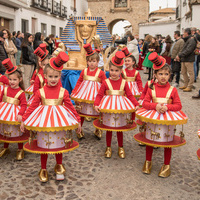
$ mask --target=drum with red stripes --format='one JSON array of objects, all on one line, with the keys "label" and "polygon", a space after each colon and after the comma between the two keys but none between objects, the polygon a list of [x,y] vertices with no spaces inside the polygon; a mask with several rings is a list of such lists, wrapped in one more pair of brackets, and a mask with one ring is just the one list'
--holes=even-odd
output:
[{"label": "drum with red stripes", "polygon": [[112,113],[112,112],[117,113],[130,113],[135,111],[135,107],[134,105],[127,97],[118,95],[107,95],[103,97],[100,103],[99,108],[101,112],[105,112]]},{"label": "drum with red stripes", "polygon": [[155,110],[146,110],[145,108],[141,108],[136,112],[136,116],[140,119],[145,122],[148,122],[156,124],[171,125],[183,124],[187,122],[188,117],[185,115],[183,111],[167,111],[164,113],[159,113]]},{"label": "drum with red stripes", "polygon": [[92,101],[90,102],[93,103],[95,99],[97,94],[98,94],[101,84],[101,83],[93,81],[85,80],[84,79],[80,86],[76,91],[76,92],[71,95],[71,98],[76,101],[77,99],[77,102],[80,98],[83,102],[84,100],[88,101]]},{"label": "drum with red stripes", "polygon": [[139,97],[140,95],[139,89],[137,83],[132,81],[127,81],[129,87],[132,93],[135,97]]},{"label": "drum with red stripes", "polygon": [[62,105],[51,105],[47,106],[45,105],[41,105],[37,107],[32,113],[25,121],[25,125],[28,129],[35,130],[43,130],[49,129],[49,131],[53,130],[57,128],[62,129],[64,130],[65,128],[69,129],[73,129],[77,128],[78,123],[76,117],[66,106]]}]

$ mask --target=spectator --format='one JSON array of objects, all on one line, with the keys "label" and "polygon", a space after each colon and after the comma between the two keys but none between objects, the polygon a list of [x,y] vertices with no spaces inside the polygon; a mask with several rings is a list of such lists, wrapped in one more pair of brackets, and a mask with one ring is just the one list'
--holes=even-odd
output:
[{"label": "spectator", "polygon": [[132,35],[133,34],[129,31],[127,31],[125,35],[122,39],[115,40],[115,42],[117,45],[122,44],[128,45],[127,44],[127,40],[128,36]]},{"label": "spectator", "polygon": [[33,38],[32,34],[28,33],[26,33],[23,40],[21,45],[22,53],[22,65],[24,72],[24,82],[25,88],[28,88],[30,85],[30,80],[34,70],[34,66],[36,63],[36,57],[34,53],[33,54],[34,50],[32,45],[33,39]]},{"label": "spectator", "polygon": [[50,55],[52,55],[53,51],[53,43],[50,37],[47,37],[44,41],[47,46],[47,50],[48,50]]},{"label": "spectator", "polygon": [[9,57],[14,66],[16,65],[15,53],[17,53],[17,49],[15,45],[11,39],[11,33],[6,29],[4,29],[2,30],[4,35],[3,36],[5,40],[4,42],[4,46],[8,56],[8,59]]},{"label": "spectator", "polygon": [[16,31],[13,31],[11,39],[12,40],[15,45],[16,43],[15,44],[17,34]]},{"label": "spectator", "polygon": [[21,32],[19,31],[17,32],[16,41],[16,46],[18,51],[16,57],[16,65],[20,65],[21,51],[21,42],[22,44],[21,39]]},{"label": "spectator", "polygon": [[50,37],[53,43],[52,48],[53,48],[52,53],[55,49],[55,35],[54,34],[50,34],[49,37],[49,39]]},{"label": "spectator", "polygon": [[148,53],[145,58],[144,63],[143,61],[143,66],[148,67],[149,69],[148,76],[149,74],[148,79],[149,80],[153,79],[152,78],[152,71],[153,63],[148,59],[149,55],[153,52],[157,52],[157,54],[160,50],[160,47],[158,42],[155,37],[152,37],[151,42],[148,46],[149,46]]},{"label": "spectator", "polygon": [[161,53],[159,54],[162,56],[166,59],[167,64],[171,65],[169,64],[171,64],[171,60],[170,53],[171,46],[173,42],[171,39],[171,38],[168,34],[165,39],[163,44]]},{"label": "spectator", "polygon": [[181,63],[180,61],[176,61],[176,56],[180,53],[182,49],[184,44],[184,40],[180,37],[180,31],[175,31],[174,33],[174,37],[175,41],[172,47],[171,48],[171,60],[172,72],[171,79],[172,81],[175,74],[176,76],[176,80],[174,85],[172,86],[178,87],[179,85],[180,75],[181,67]]},{"label": "spectator", "polygon": [[35,35],[35,39],[34,40],[33,45],[34,51],[42,42],[43,44],[42,40],[42,36],[41,32],[37,32]]},{"label": "spectator", "polygon": [[[199,65],[197,63],[198,55],[195,55],[195,62],[193,63],[194,69],[194,81],[195,83],[198,75],[199,68],[198,70]],[[200,35],[195,31],[198,30],[194,27],[192,28],[191,29],[191,35],[196,38],[196,40],[200,41]]]},{"label": "spectator", "polygon": [[127,38],[127,47],[129,52],[132,53],[136,60],[136,64],[138,64],[139,60],[139,56],[138,45],[138,41],[133,37],[135,36],[129,35]]},{"label": "spectator", "polygon": [[8,58],[6,51],[4,47],[4,39],[3,35],[4,35],[2,31],[0,31],[0,74],[5,74],[6,69],[5,68],[2,64],[2,61],[6,59],[7,58]]},{"label": "spectator", "polygon": [[[194,51],[196,47],[196,42],[197,44],[196,38],[192,37],[190,28],[187,28],[184,30],[183,39],[185,42],[185,43],[182,50],[176,57],[176,61],[181,61],[181,72],[183,76],[184,80],[184,86],[180,87],[181,90],[182,88],[184,92],[191,92],[192,90],[193,85],[194,81],[194,73],[193,64],[195,60],[195,55]],[[188,75],[189,73],[189,77]]]},{"label": "spectator", "polygon": [[24,33],[21,33],[21,39],[20,37],[21,43],[24,38]]}]

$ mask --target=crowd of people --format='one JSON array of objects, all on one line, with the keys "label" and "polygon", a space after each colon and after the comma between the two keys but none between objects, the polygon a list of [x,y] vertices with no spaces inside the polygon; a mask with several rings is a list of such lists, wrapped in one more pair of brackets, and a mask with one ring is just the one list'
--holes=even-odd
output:
[{"label": "crowd of people", "polygon": [[[146,35],[145,39],[137,39],[128,31],[123,38],[117,39],[113,35],[113,45],[115,46],[121,44],[127,45],[130,52],[133,53],[136,58],[137,62],[140,68],[145,66],[145,71],[148,75],[148,80],[151,80],[153,74],[152,70],[153,62],[149,61],[148,57],[152,52],[156,52],[165,58],[167,63],[171,66],[172,72],[170,81],[172,82],[175,77],[175,82],[172,86],[178,87],[185,92],[191,92],[194,87],[193,83],[197,81],[199,73],[200,52],[200,44],[199,46],[200,38],[200,30],[194,27],[192,28],[186,28],[182,34],[178,31],[174,31],[174,36],[173,40],[168,34],[165,38],[160,35],[154,37],[150,35]],[[183,86],[179,87],[180,79],[181,73],[183,77]],[[200,90],[198,94],[191,97],[193,98],[200,98]],[[137,61],[141,60],[142,58],[142,62]]]},{"label": "crowd of people", "polygon": [[[0,136],[0,140],[4,145],[0,152],[0,158],[9,152],[9,143],[18,143],[18,147],[16,159],[20,160],[24,159],[24,151],[41,154],[41,168],[39,172],[39,178],[41,182],[48,182],[47,164],[48,154],[55,154],[56,162],[54,170],[56,174],[56,180],[64,180],[65,168],[62,161],[62,153],[78,148],[78,143],[66,135],[66,131],[70,132],[76,129],[77,138],[82,140],[85,136],[82,126],[86,118],[94,118],[93,124],[96,129],[94,133],[97,138],[101,139],[103,130],[106,130],[106,143],[105,158],[112,158],[112,131],[117,132],[118,148],[118,157],[124,159],[126,155],[123,143],[123,132],[132,130],[136,128],[135,115],[138,119],[137,124],[140,125],[140,133],[134,135],[135,140],[142,145],[146,145],[146,158],[142,171],[146,174],[151,174],[153,147],[164,147],[164,162],[158,175],[165,178],[171,174],[170,164],[172,148],[184,145],[185,141],[183,135],[175,135],[175,126],[187,123],[187,116],[181,111],[182,105],[176,88],[179,84],[181,70],[185,84],[179,88],[186,92],[192,91],[194,82],[198,76],[198,48],[199,34],[196,29],[186,28],[181,38],[179,30],[174,32],[174,42],[168,35],[164,38],[147,35],[144,41],[136,39],[130,32],[126,33],[125,37],[119,40],[115,40],[114,44],[123,45],[110,54],[108,66],[109,75],[105,74],[104,67],[99,65],[102,58],[102,49],[93,49],[90,43],[84,45],[87,66],[83,69],[71,94],[62,87],[61,74],[64,65],[70,59],[66,52],[54,48],[54,36],[52,35],[44,39],[41,33],[29,34],[13,33],[13,38],[7,29],[0,31],[0,63],[1,71],[0,80],[1,84],[0,107],[0,124],[4,124]],[[144,87],[138,70],[143,67],[147,68],[148,80]],[[176,75],[175,85],[171,86],[169,82]],[[70,101],[75,100],[75,107]],[[34,141],[34,134],[38,135]]]}]

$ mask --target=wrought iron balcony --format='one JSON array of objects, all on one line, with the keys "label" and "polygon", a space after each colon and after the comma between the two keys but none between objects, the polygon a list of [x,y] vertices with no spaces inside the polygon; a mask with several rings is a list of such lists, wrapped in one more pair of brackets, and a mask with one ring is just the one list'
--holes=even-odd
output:
[{"label": "wrought iron balcony", "polygon": [[47,12],[51,11],[51,5],[52,1],[50,0],[32,0],[32,7],[42,10]]}]

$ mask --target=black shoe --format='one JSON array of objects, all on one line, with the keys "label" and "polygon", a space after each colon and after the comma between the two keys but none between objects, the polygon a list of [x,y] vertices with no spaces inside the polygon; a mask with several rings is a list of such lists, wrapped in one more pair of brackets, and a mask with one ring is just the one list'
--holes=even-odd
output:
[{"label": "black shoe", "polygon": [[200,95],[199,94],[191,97],[194,99],[200,99]]}]

